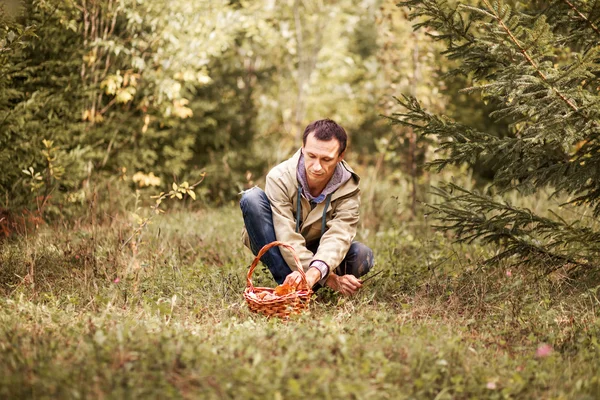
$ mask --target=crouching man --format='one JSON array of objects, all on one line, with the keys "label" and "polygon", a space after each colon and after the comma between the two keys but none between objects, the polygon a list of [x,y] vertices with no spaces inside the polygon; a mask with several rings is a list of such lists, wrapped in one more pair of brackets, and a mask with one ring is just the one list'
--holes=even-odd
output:
[{"label": "crouching man", "polygon": [[[240,203],[245,226],[244,242],[256,255],[263,246],[276,240],[292,245],[303,267],[309,286],[327,286],[346,295],[352,295],[361,288],[362,284],[359,278],[368,272],[373,266],[373,251],[364,244],[354,241],[358,224],[360,199],[359,178],[343,159],[346,151],[347,135],[343,128],[330,119],[314,121],[306,127],[303,136],[303,145],[291,158],[273,168],[267,175],[265,191],[257,187],[248,190],[243,193]],[[267,266],[278,284],[286,283],[297,288],[301,279],[292,255],[286,248],[272,247],[261,259]]]}]

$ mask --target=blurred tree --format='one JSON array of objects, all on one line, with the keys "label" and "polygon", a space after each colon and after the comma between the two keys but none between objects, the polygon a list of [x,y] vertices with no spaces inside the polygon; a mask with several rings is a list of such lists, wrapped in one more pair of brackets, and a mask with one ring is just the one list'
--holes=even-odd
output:
[{"label": "blurred tree", "polygon": [[[444,111],[448,99],[443,93],[446,83],[442,76],[445,66],[440,63],[440,46],[430,37],[437,33],[431,30],[423,31],[412,31],[407,14],[397,8],[395,1],[383,1],[378,21],[380,48],[378,59],[383,78],[393,90],[381,99],[380,105],[384,114],[390,114],[398,107],[394,98],[404,95],[417,96],[430,108],[439,112]],[[382,137],[379,144],[382,157],[388,166],[400,173],[398,179],[407,179],[410,192],[406,195],[412,217],[417,213],[417,201],[424,198],[419,186],[427,186],[427,178],[423,166],[431,149],[431,138],[417,135],[410,126],[399,126]]]},{"label": "blurred tree", "polygon": [[[393,115],[396,123],[413,128],[418,133],[438,137],[447,156],[431,162],[432,166],[442,169],[451,164],[473,163],[484,156],[496,160],[496,169],[489,195],[484,195],[452,185],[438,192],[445,201],[435,208],[441,221],[446,223],[440,228],[455,231],[458,240],[469,241],[477,239],[502,245],[504,250],[491,261],[515,256],[518,265],[536,265],[543,274],[560,268],[590,272],[597,269],[596,260],[600,251],[596,217],[600,214],[600,183],[597,178],[600,163],[599,124],[600,49],[598,45],[600,10],[593,2],[564,0],[541,2],[483,0],[479,6],[460,4],[453,7],[445,1],[402,1],[401,6],[412,7],[412,18],[423,18],[416,26],[437,31],[436,38],[445,43],[447,56],[457,62],[454,73],[469,76],[474,85],[463,89],[465,93],[478,92],[483,101],[494,108],[489,117],[507,122],[508,130],[502,135],[494,135],[428,112],[414,98],[406,97],[401,102],[407,111]],[[551,186],[554,195],[567,194],[569,204],[592,208],[595,218],[567,222],[550,210],[550,216],[537,215],[530,210],[518,208],[493,196],[515,190],[525,194]]]},{"label": "blurred tree", "polygon": [[[228,62],[213,63],[237,45],[236,41],[256,25],[250,17],[252,10],[220,2],[155,1],[142,3],[137,1],[55,0],[26,1],[21,8],[10,13],[0,9],[2,21],[0,63],[1,74],[0,117],[3,128],[0,137],[0,159],[9,166],[0,181],[4,201],[2,207],[8,213],[20,213],[23,208],[59,212],[66,203],[81,201],[90,178],[104,172],[113,177],[126,169],[130,173],[151,171],[164,178],[184,175],[195,154],[209,152],[196,143],[218,143],[228,138],[212,127],[215,119],[202,119],[203,113],[221,109],[222,98],[218,92],[195,103],[192,110],[190,103],[202,88],[213,85],[210,68],[219,68]],[[234,124],[247,132],[253,131],[250,119],[254,107],[248,105],[250,95],[245,103],[238,103],[230,111],[248,110],[242,122]],[[185,126],[180,122],[194,117],[194,109],[199,115],[196,125]],[[225,127],[231,123],[225,113],[222,122]],[[42,139],[53,141],[49,150]],[[245,148],[246,142],[232,145]],[[42,153],[52,150],[52,158]],[[68,168],[70,174],[59,174]]]},{"label": "blurred tree", "polygon": [[[0,71],[0,160],[6,164],[6,173],[0,178],[1,206],[5,212],[20,213],[24,208],[52,215],[66,212],[68,205],[84,204],[97,180],[156,175],[151,184],[165,185],[168,179],[196,181],[202,171],[209,172],[199,191],[205,199],[222,202],[234,199],[239,191],[256,183],[270,166],[284,158],[300,145],[300,132],[309,121],[327,116],[337,120],[349,131],[354,153],[368,163],[384,137],[399,148],[390,165],[394,169],[420,173],[419,163],[425,148],[403,131],[392,137],[378,114],[390,107],[380,100],[404,93],[431,96],[432,103],[442,104],[432,70],[426,67],[432,57],[425,35],[409,32],[405,17],[386,0],[235,1],[133,0],[26,0],[20,7],[0,8]],[[416,64],[412,55],[411,37],[420,43]],[[407,145],[415,155],[405,163]],[[394,24],[385,22],[391,13]],[[414,72],[418,63],[419,80]]]}]

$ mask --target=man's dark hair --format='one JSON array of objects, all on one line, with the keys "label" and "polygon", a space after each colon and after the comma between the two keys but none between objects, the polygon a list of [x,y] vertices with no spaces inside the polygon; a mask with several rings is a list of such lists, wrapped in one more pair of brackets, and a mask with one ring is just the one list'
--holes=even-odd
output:
[{"label": "man's dark hair", "polygon": [[305,129],[303,136],[303,145],[306,144],[307,137],[310,133],[314,133],[314,137],[319,140],[328,141],[334,138],[337,139],[340,145],[339,154],[343,153],[346,148],[347,142],[347,135],[344,129],[334,121],[330,119],[322,119],[310,123]]}]

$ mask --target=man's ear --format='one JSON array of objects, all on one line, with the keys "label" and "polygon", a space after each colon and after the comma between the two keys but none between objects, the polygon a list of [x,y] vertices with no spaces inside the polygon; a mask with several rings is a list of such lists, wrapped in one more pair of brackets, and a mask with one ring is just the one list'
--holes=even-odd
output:
[{"label": "man's ear", "polygon": [[338,162],[341,162],[344,158],[346,151],[345,149],[338,157]]}]

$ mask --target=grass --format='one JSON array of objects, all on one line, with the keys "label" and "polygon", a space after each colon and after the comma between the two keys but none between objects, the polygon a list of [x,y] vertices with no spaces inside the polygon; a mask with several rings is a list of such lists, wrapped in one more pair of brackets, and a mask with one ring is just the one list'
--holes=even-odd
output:
[{"label": "grass", "polygon": [[[192,398],[223,399],[252,398],[410,399],[515,398],[590,399],[600,398],[600,329],[598,287],[591,283],[577,285],[559,276],[536,282],[529,279],[527,270],[484,267],[480,260],[493,250],[472,246],[457,245],[418,222],[386,226],[360,239],[374,247],[377,269],[385,272],[370,281],[356,297],[344,298],[326,290],[317,292],[309,312],[285,322],[249,313],[241,295],[252,256],[240,243],[241,218],[236,206],[190,212],[174,211],[155,219],[137,248],[125,243],[132,230],[124,217],[99,224],[82,223],[73,229],[46,227],[34,234],[5,242],[0,248],[0,398]],[[264,268],[257,268],[253,281],[258,285],[275,285]]]}]

